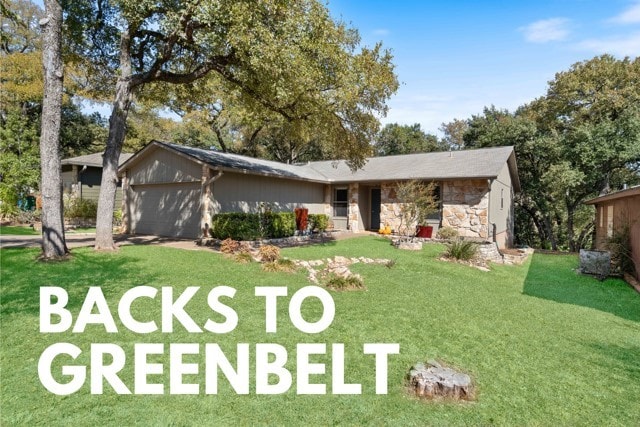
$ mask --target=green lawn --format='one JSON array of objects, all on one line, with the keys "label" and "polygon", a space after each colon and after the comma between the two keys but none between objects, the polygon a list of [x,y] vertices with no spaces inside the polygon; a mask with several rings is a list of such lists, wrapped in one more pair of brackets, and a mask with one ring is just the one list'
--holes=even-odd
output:
[{"label": "green lawn", "polygon": [[39,235],[40,233],[36,231],[31,227],[27,226],[0,226],[0,235]]},{"label": "green lawn", "polygon": [[[258,264],[238,264],[216,253],[149,246],[125,246],[116,254],[95,253],[89,248],[74,250],[72,261],[45,265],[34,261],[38,250],[2,250],[1,425],[283,425],[471,425],[636,425],[640,419],[640,296],[620,280],[599,281],[573,273],[578,260],[573,256],[535,255],[523,266],[495,266],[490,273],[435,259],[444,247],[428,244],[422,252],[398,251],[383,238],[365,237],[315,246],[282,250],[285,256],[306,260],[339,255],[395,259],[396,265],[391,270],[381,265],[356,265],[351,269],[363,275],[368,291],[332,293],[337,311],[332,325],[321,334],[307,335],[293,328],[287,315],[288,297],[279,299],[277,333],[267,334],[264,329],[265,300],[254,296],[254,286],[286,286],[290,295],[308,284],[304,273],[263,273]],[[165,396],[117,395],[106,382],[103,395],[90,395],[89,378],[78,393],[61,397],[47,392],[38,379],[38,359],[46,347],[57,342],[70,342],[83,351],[75,361],[61,356],[54,365],[54,377],[62,381],[61,365],[90,365],[90,343],[115,343],[125,350],[127,361],[121,376],[126,386],[134,390],[133,343],[165,343],[165,356],[150,356],[150,362],[164,363],[164,376],[149,375],[149,382],[164,380]],[[200,327],[209,318],[220,320],[207,305],[206,295],[211,287],[224,284],[238,289],[234,299],[221,299],[237,311],[240,323],[233,332],[221,335],[188,333],[175,321],[173,333],[135,334],[124,329],[117,316],[119,297],[129,288],[142,284],[156,287],[173,286],[174,298],[188,285],[202,288],[186,308]],[[250,343],[252,367],[255,343],[279,343],[288,350],[293,387],[284,395],[255,395],[253,369],[250,395],[237,395],[220,374],[218,395],[204,395],[204,343],[218,343],[235,367],[236,343]],[[46,284],[65,287],[70,295],[69,308],[76,318],[89,285],[101,285],[120,332],[107,334],[102,326],[89,325],[84,333],[39,334],[39,287]],[[345,343],[345,381],[362,384],[362,395],[296,395],[296,343]],[[469,372],[477,385],[477,401],[463,404],[419,401],[406,395],[403,379],[412,363],[434,358]],[[185,375],[185,382],[200,383],[201,395],[189,396],[169,395],[169,343],[201,343],[200,355],[185,355],[185,362],[199,363],[199,375]],[[400,343],[400,354],[389,356],[389,394],[375,395],[375,365],[372,356],[362,354],[363,343]],[[138,321],[161,321],[160,302],[145,297],[133,305]],[[327,393],[331,393],[331,356],[315,355],[311,361],[327,364],[327,375],[310,376],[315,383],[327,383]],[[310,300],[303,313],[308,322],[320,317],[320,304]]]}]

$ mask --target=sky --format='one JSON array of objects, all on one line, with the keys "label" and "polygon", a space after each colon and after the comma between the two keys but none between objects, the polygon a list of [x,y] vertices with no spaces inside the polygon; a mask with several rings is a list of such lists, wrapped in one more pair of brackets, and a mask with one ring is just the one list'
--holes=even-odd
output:
[{"label": "sky", "polygon": [[599,0],[476,1],[328,0],[328,7],[333,17],[359,30],[364,45],[372,46],[379,41],[392,52],[401,87],[388,103],[389,109],[387,117],[381,119],[382,123],[420,124],[424,131],[439,134],[440,125],[455,118],[464,119],[482,113],[483,107],[492,105],[512,110],[546,93],[547,83],[559,72],[568,70],[572,64],[606,53],[622,58],[640,56],[640,0]]}]

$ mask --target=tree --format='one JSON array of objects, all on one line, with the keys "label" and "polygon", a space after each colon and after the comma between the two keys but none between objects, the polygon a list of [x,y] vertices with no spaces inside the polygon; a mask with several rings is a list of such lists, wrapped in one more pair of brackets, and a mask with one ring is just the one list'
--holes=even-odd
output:
[{"label": "tree", "polygon": [[[39,188],[40,176],[40,156],[39,149],[40,127],[44,88],[41,42],[39,34],[38,22],[44,15],[42,9],[29,2],[19,0],[6,3],[11,13],[2,15],[2,34],[0,52],[0,202],[3,214],[14,214],[17,210],[18,199]],[[71,100],[69,88],[65,88],[62,105],[62,116],[60,120],[60,149],[63,156],[74,156],[96,151],[104,146],[104,142],[99,142],[104,131],[104,123],[97,114],[86,116]]]},{"label": "tree", "polygon": [[[608,54],[575,64],[569,70],[557,74],[554,80],[550,82],[546,95],[520,108],[514,113],[492,107],[485,109],[482,115],[474,116],[467,122],[468,127],[464,135],[465,147],[477,147],[515,145],[522,191],[516,199],[516,237],[522,243],[546,246],[557,249],[561,246],[574,251],[588,244],[593,228],[593,211],[582,203],[586,199],[609,191],[613,184],[640,182],[637,171],[640,160],[640,90],[637,83],[640,79],[640,58],[617,60]],[[537,240],[532,243],[529,228],[532,224],[537,230]]]},{"label": "tree", "polygon": [[437,186],[435,182],[426,183],[416,180],[411,180],[402,182],[397,185],[396,191],[398,202],[400,203],[399,220],[400,218],[399,232],[406,236],[415,235],[416,227],[427,223],[428,217],[439,210],[439,205],[435,192]]},{"label": "tree", "polygon": [[440,129],[444,135],[442,142],[452,150],[460,150],[465,148],[464,140],[464,136],[467,131],[469,126],[467,120],[455,119],[448,123],[442,123]]},{"label": "tree", "polygon": [[41,186],[42,200],[42,259],[56,259],[62,257],[68,253],[65,240],[63,215],[61,169],[59,151],[60,120],[61,115],[63,88],[63,67],[61,51],[62,15],[62,7],[58,0],[45,0],[45,18],[39,22],[43,29],[43,37],[44,96],[43,100],[40,145],[41,172],[42,178]]},{"label": "tree", "polygon": [[117,177],[117,162],[125,137],[126,121],[130,107],[136,97],[144,98],[144,88],[154,83],[187,84],[199,80],[212,72],[240,93],[243,103],[259,105],[278,114],[288,121],[304,120],[321,135],[335,153],[347,159],[352,167],[362,166],[368,150],[368,144],[378,128],[377,115],[386,113],[386,100],[398,87],[391,63],[391,55],[378,45],[355,52],[359,42],[358,33],[332,20],[326,7],[315,0],[293,1],[212,1],[159,2],[122,0],[109,3],[100,1],[74,2],[68,8],[69,46],[82,58],[98,92],[116,86],[104,159],[97,225],[96,249],[113,249],[112,224]]},{"label": "tree", "polygon": [[441,151],[446,148],[439,142],[436,136],[428,134],[421,130],[420,124],[406,125],[400,125],[396,123],[392,123],[385,126],[375,138],[374,149],[377,156],[384,156],[424,152]]}]

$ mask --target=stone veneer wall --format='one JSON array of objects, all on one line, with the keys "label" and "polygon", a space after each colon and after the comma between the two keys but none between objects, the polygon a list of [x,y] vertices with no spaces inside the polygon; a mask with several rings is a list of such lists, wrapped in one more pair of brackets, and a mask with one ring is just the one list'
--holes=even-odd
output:
[{"label": "stone veneer wall", "polygon": [[489,239],[488,211],[489,201],[489,185],[487,180],[455,180],[442,182],[442,227],[448,226],[457,229],[460,236]]},{"label": "stone veneer wall", "polygon": [[348,189],[348,223],[349,229],[353,232],[360,232],[359,221],[360,217],[359,204],[359,187],[358,183],[350,183]]},{"label": "stone veneer wall", "polygon": [[380,221],[381,227],[389,225],[394,232],[398,232],[401,225],[400,214],[400,204],[397,197],[396,190],[396,182],[383,182],[381,185],[381,200]]}]

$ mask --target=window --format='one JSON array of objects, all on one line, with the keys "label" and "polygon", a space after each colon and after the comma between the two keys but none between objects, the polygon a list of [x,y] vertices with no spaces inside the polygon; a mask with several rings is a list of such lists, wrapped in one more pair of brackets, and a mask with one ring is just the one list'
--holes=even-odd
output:
[{"label": "window", "polygon": [[440,214],[442,210],[441,191],[440,185],[436,185],[435,189],[434,190],[434,197],[438,204],[438,211],[428,215],[427,219],[430,220],[435,220],[439,221],[441,218],[440,219]]},{"label": "window", "polygon": [[500,208],[501,210],[504,209],[504,189],[501,189],[501,195]]},{"label": "window", "polygon": [[333,211],[333,217],[348,217],[348,188],[334,188]]},{"label": "window", "polygon": [[599,227],[601,228],[603,227],[604,215],[604,207],[602,206],[600,206],[599,211]]},{"label": "window", "polygon": [[608,207],[607,205],[607,237],[612,237],[613,233],[613,221],[614,209],[613,205],[609,205]]}]

